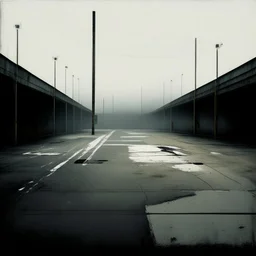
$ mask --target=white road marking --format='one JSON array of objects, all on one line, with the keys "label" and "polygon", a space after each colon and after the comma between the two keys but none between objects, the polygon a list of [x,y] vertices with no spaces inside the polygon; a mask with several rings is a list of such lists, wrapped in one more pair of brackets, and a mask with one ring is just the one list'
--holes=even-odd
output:
[{"label": "white road marking", "polygon": [[135,144],[104,144],[101,146],[132,146]]},{"label": "white road marking", "polygon": [[177,157],[177,156],[144,156],[131,156],[129,157],[132,161],[140,163],[186,163],[186,161]]},{"label": "white road marking", "polygon": [[140,142],[143,140],[109,140],[107,141],[114,142]]},{"label": "white road marking", "polygon": [[66,160],[56,166],[49,171],[52,173],[53,173],[65,164],[74,157],[78,154],[83,150],[83,148],[81,149],[76,152],[70,157]]},{"label": "white road marking", "polygon": [[180,170],[186,172],[194,172],[203,171],[203,170],[200,166],[192,164],[180,164],[172,166],[172,168]]},{"label": "white road marking", "polygon": [[148,133],[136,132],[126,132],[127,134],[134,135],[144,135]]},{"label": "white road marking", "polygon": [[212,155],[221,155],[221,153],[217,152],[211,152]]},{"label": "white road marking", "polygon": [[106,136],[105,137],[95,149],[87,159],[85,162],[84,164],[83,162],[83,166],[87,165],[87,161],[88,161],[92,158],[95,153],[108,139],[108,138],[112,137],[111,136],[115,131],[114,129],[111,133]]},{"label": "white road marking", "polygon": [[21,187],[23,188],[18,189],[18,191],[21,191],[25,189],[25,187]]},{"label": "white road marking", "polygon": [[[129,157],[132,161],[140,163],[186,163],[187,161],[177,156],[176,156],[172,153],[162,151],[157,145],[131,145],[133,146],[128,146],[130,155]],[[181,152],[177,151],[176,152],[181,154],[186,155]]]},{"label": "white road marking", "polygon": [[137,136],[133,135],[135,136],[120,136],[120,138],[145,138],[149,136]]},{"label": "white road marking", "polygon": [[97,145],[106,135],[103,135],[99,137],[93,141],[88,144],[88,145],[82,153],[81,156],[78,157],[78,159],[82,158],[85,154]]},{"label": "white road marking", "polygon": [[[212,245],[220,244],[241,245],[248,243],[252,244],[256,242],[253,235],[256,231],[256,227],[253,223],[253,217],[250,213],[255,213],[256,209],[255,199],[251,193],[246,191],[198,191],[195,195],[178,199],[155,205],[146,205],[146,211],[151,230],[154,236],[156,244],[160,246],[177,245],[193,245],[205,243]],[[230,215],[226,213],[247,213],[249,214],[234,214]],[[209,213],[218,213],[217,215]],[[179,213],[186,213],[184,214],[177,214]]]},{"label": "white road marking", "polygon": [[34,183],[34,181],[29,181],[28,184]]},{"label": "white road marking", "polygon": [[23,153],[23,155],[28,155],[43,156],[51,156],[60,155],[61,153],[54,152],[54,153],[39,152],[25,152],[27,153]]}]

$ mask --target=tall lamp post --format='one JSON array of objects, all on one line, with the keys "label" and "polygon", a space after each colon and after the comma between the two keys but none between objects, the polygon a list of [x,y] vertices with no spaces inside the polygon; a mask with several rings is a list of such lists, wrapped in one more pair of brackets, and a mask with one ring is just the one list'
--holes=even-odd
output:
[{"label": "tall lamp post", "polygon": [[183,78],[183,74],[181,74],[181,97],[182,95],[182,84],[183,80],[182,82]]},{"label": "tall lamp post", "polygon": [[193,108],[193,133],[195,136],[196,132],[196,95],[197,79],[197,38],[195,38],[195,86],[194,93]]},{"label": "tall lamp post", "polygon": [[14,102],[15,100],[14,106],[15,104],[14,111],[14,144],[17,145],[18,141],[18,94],[17,96],[18,92],[17,88],[18,80],[18,66],[19,48],[19,32],[20,26],[19,24],[15,24],[17,38],[16,36],[17,43],[16,46],[16,68],[15,77],[14,96]]},{"label": "tall lamp post", "polygon": [[56,122],[55,124],[56,120],[56,67],[57,59],[58,59],[57,57],[53,57],[54,61],[54,85],[53,100],[53,133],[55,136],[56,132]]},{"label": "tall lamp post", "polygon": [[216,50],[216,76],[214,92],[214,137],[216,140],[217,136],[217,130],[218,126],[217,121],[217,95],[218,79],[218,49],[223,45],[221,42],[220,44],[216,44],[215,46]]},{"label": "tall lamp post", "polygon": [[[75,108],[73,104],[73,119],[72,117],[73,121],[73,133],[75,130]],[[72,98],[74,101],[74,75],[72,75]]]},{"label": "tall lamp post", "polygon": [[[68,133],[68,117],[67,119],[68,115],[67,111],[68,111],[67,107],[67,103],[66,101],[65,107],[66,121],[65,125],[66,123],[66,133]],[[66,80],[67,76],[67,72],[68,66],[65,66],[65,93],[67,96],[67,84]]]}]

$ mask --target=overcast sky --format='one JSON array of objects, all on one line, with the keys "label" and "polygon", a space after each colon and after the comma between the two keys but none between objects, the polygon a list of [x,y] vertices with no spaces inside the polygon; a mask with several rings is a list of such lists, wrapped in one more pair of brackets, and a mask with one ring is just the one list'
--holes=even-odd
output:
[{"label": "overcast sky", "polygon": [[2,53],[15,62],[16,54],[16,35],[14,24],[21,23],[20,36],[20,48],[19,64],[23,67],[50,84],[53,85],[53,56],[58,56],[57,69],[57,87],[60,91],[65,92],[65,65],[68,65],[68,87],[67,94],[72,97],[72,73],[75,77],[75,99],[77,99],[77,78],[80,78],[80,98],[83,104],[91,109],[92,37],[92,11],[96,10],[96,112],[102,112],[102,99],[105,98],[105,112],[112,112],[112,95],[114,96],[115,110],[141,111],[141,88],[142,86],[143,111],[149,111],[159,107],[163,104],[163,83],[165,88],[164,103],[181,96],[181,74],[183,74],[182,89],[182,95],[194,89],[194,41],[196,36],[198,41],[198,87],[203,85],[215,78],[215,43],[224,43],[219,52],[219,76],[248,61],[256,56],[256,1],[252,0],[219,0],[214,1],[206,0],[192,0],[110,1],[65,0],[61,1],[47,0],[36,1],[16,0],[3,0],[2,5],[2,36]]}]

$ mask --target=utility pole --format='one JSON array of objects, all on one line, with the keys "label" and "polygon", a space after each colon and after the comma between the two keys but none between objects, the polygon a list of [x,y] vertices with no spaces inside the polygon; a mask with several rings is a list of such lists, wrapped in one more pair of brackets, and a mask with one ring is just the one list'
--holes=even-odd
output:
[{"label": "utility pole", "polygon": [[95,133],[95,49],[96,43],[95,39],[96,35],[96,14],[94,10],[92,13],[92,132],[91,132],[93,136]]},{"label": "utility pole", "polygon": [[142,114],[142,108],[143,110],[142,105],[142,85],[141,88],[141,116]]},{"label": "utility pole", "polygon": [[14,94],[14,98],[15,104],[14,102],[15,107],[14,112],[14,144],[17,145],[18,143],[18,69],[19,63],[18,65],[19,55],[19,31],[20,25],[16,24],[15,26],[16,30],[16,36],[17,34],[16,41],[17,39],[16,48],[16,66],[15,79]]},{"label": "utility pole", "polygon": [[[65,121],[66,127],[66,135],[68,132],[68,115],[67,110],[68,112],[68,106],[66,101],[65,106],[65,117],[66,123]],[[67,80],[66,82],[67,78],[67,70],[68,66],[65,66],[65,93],[67,96]]]},{"label": "utility pole", "polygon": [[54,61],[54,85],[53,100],[53,135],[57,134],[56,133],[56,67],[57,57],[53,57]]},{"label": "utility pole", "polygon": [[196,95],[197,79],[197,38],[195,38],[195,85],[194,94],[193,109],[193,133],[195,136],[196,132]]},{"label": "utility pole", "polygon": [[214,92],[214,137],[216,140],[217,136],[217,126],[218,128],[217,119],[217,95],[218,79],[218,49],[224,44],[220,43],[222,44],[217,44],[215,45],[216,51],[216,76]]},{"label": "utility pole", "polygon": [[[72,117],[73,121],[73,134],[75,131],[75,110],[74,103],[73,104],[73,119]],[[72,75],[72,98],[74,102],[74,100],[74,75]]]},{"label": "utility pole", "polygon": [[114,114],[114,95],[112,95],[112,114]]}]

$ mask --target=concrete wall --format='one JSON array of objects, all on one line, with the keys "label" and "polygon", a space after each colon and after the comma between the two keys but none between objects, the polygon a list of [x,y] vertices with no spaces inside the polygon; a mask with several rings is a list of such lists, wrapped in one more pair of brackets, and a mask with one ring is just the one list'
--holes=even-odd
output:
[{"label": "concrete wall", "polygon": [[[91,124],[91,111],[73,100],[61,92],[55,89],[50,85],[46,83],[20,66],[18,71],[17,102],[17,114],[18,119],[17,126],[18,144],[27,142],[48,136],[52,136],[54,134],[53,115],[53,94],[55,91],[55,134],[57,135],[66,133],[66,105],[67,103],[68,121],[67,128],[68,133],[79,131],[83,128],[85,128],[87,123]],[[16,65],[11,61],[2,55],[0,53],[0,114],[1,118],[0,129],[0,147],[6,145],[14,144],[14,123],[15,125],[14,110],[15,103],[14,96],[15,74]],[[73,124],[73,105],[75,110],[74,115],[75,122]]]}]

